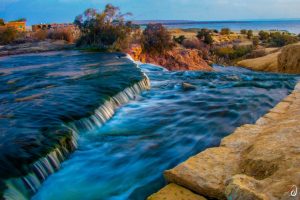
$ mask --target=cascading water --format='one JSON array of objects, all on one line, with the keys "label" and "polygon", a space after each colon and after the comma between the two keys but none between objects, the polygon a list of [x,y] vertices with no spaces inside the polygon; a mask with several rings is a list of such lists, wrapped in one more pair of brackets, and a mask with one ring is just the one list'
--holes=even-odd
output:
[{"label": "cascading water", "polygon": [[[25,166],[26,170],[22,170],[21,175],[12,175],[12,178],[5,179],[1,179],[3,188],[5,189],[2,194],[3,198],[11,200],[29,199],[34,194],[37,192],[43,181],[45,181],[48,176],[56,171],[60,168],[61,164],[77,147],[77,143],[78,135],[82,132],[87,132],[99,127],[104,124],[107,120],[113,116],[115,109],[133,99],[143,91],[150,88],[150,83],[148,77],[144,74],[133,64],[128,64],[125,58],[121,58],[120,55],[115,56],[112,53],[109,59],[118,58],[115,68],[110,62],[107,67],[102,74],[100,68],[100,74],[104,76],[111,71],[119,70],[120,74],[122,71],[118,66],[128,70],[129,68],[134,72],[132,78],[129,73],[127,80],[130,85],[120,83],[116,88],[107,86],[102,90],[98,91],[101,95],[105,95],[104,101],[101,99],[100,107],[96,109],[87,117],[75,117],[80,119],[68,122],[64,122],[65,119],[69,119],[67,115],[61,122],[61,126],[58,130],[52,129],[53,132],[63,132],[62,136],[58,136],[55,140],[58,142],[53,144],[52,150],[45,156],[39,155],[42,157],[34,162]],[[71,63],[74,61],[74,57],[80,55],[76,52],[67,52],[65,53],[54,54],[54,56],[50,53],[49,58],[55,57],[58,61],[63,56],[64,61],[69,59]],[[22,71],[24,67],[10,68],[8,68],[3,70],[5,79],[7,76],[14,75],[14,71]],[[48,70],[52,73],[62,69],[50,65],[52,69],[40,69],[39,74]],[[76,79],[84,79],[91,74],[97,74],[94,69],[92,73],[83,74],[78,77],[78,72],[76,72]],[[66,82],[70,82],[70,79],[74,79],[74,72],[69,72],[70,77],[66,78]],[[93,64],[93,67],[101,67],[106,64],[100,63]],[[83,66],[81,62],[73,64],[78,67]],[[28,68],[41,68],[38,66],[31,67],[25,67],[27,72]],[[7,59],[6,64],[11,64],[12,60]],[[103,58],[105,60],[107,55],[102,55],[99,59]],[[116,82],[113,78],[119,78],[114,75],[111,80]],[[111,89],[112,91],[107,92],[106,89]],[[25,99],[33,100],[30,98],[22,98]],[[26,110],[21,110],[21,112],[26,112]],[[5,116],[5,110],[2,114]],[[64,58],[68,56],[72,58]],[[39,65],[43,67],[45,65]],[[3,130],[9,132],[9,130]],[[55,73],[60,74],[60,72]],[[2,151],[1,153],[6,153]],[[8,113],[9,109],[6,112]]]},{"label": "cascading water", "polygon": [[[237,127],[246,123],[253,123],[289,93],[294,87],[297,77],[287,75],[259,73],[233,68],[215,67],[216,72],[203,72],[193,71],[171,72],[152,65],[145,64],[140,66],[151,80],[151,90],[143,93],[136,101],[132,101],[118,110],[112,118],[102,126],[88,133],[82,135],[79,139],[79,147],[63,165],[62,169],[52,175],[45,181],[33,200],[50,200],[54,199],[75,200],[87,199],[108,200],[142,200],[164,186],[163,171],[171,168],[191,156],[205,149],[219,144],[220,139],[229,134]],[[182,83],[186,82],[193,85],[192,89],[184,88]]]},{"label": "cascading water", "polygon": [[[293,88],[298,77],[286,75],[259,73],[233,68],[224,68],[215,66],[216,72],[200,72],[194,71],[170,72],[160,67],[146,64],[141,66],[143,72],[127,58],[121,54],[84,53],[75,51],[67,51],[0,58],[0,102],[1,106],[0,115],[0,158],[0,194],[7,199],[28,199],[33,195],[33,200],[73,199],[97,199],[101,200],[132,199],[144,199],[164,185],[162,174],[165,169],[171,168],[180,162],[206,148],[217,145],[221,138],[229,134],[240,125],[254,122],[288,94]],[[193,85],[192,90],[184,87],[185,81]],[[120,109],[114,114],[117,108],[130,100],[134,100]],[[152,89],[139,95],[141,91],[150,89],[150,82],[147,76],[151,79]],[[79,147],[74,153],[70,154],[75,148]]]}]

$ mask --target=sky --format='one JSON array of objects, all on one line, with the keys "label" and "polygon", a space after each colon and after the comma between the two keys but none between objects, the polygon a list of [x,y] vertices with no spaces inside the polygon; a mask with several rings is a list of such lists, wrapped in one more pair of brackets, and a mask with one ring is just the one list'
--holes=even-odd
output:
[{"label": "sky", "polygon": [[75,17],[83,12],[86,8],[96,8],[100,10],[108,3],[119,6],[122,12],[129,12],[134,13],[130,20],[188,20],[203,21],[236,20],[243,20],[286,19],[300,19],[300,0],[0,0],[0,18],[4,18],[6,21],[13,20],[24,17],[27,19],[28,24],[59,22],[73,22]]}]

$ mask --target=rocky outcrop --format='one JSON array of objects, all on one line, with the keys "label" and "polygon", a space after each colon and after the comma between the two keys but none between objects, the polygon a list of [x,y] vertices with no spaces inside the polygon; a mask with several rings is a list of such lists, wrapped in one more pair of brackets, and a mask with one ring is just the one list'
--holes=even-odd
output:
[{"label": "rocky outcrop", "polygon": [[299,74],[300,72],[300,43],[289,45],[288,45],[282,48],[280,51],[268,54],[268,55],[261,57],[252,59],[248,59],[244,60],[238,62],[237,65],[240,66],[253,70],[257,71],[274,72],[288,73],[295,74]]},{"label": "rocky outcrop", "polygon": [[213,71],[213,68],[202,58],[201,51],[195,49],[175,48],[172,50],[167,52],[163,55],[151,55],[142,53],[141,48],[139,47],[133,47],[130,52],[128,52],[134,60],[143,62],[144,63],[149,63],[162,66],[168,69],[169,70],[192,70],[209,71]]},{"label": "rocky outcrop", "polygon": [[278,58],[278,63],[279,67],[278,70],[279,72],[290,73],[300,73],[300,44],[296,45],[289,45],[283,48]]},{"label": "rocky outcrop", "polygon": [[222,140],[220,147],[210,148],[191,158],[174,168],[165,172],[165,177],[168,182],[177,184],[199,194],[209,198],[243,200],[271,200],[275,199],[300,200],[300,104],[300,82],[293,92],[267,114],[259,119],[255,124],[251,124],[244,125],[236,129],[234,133]]}]

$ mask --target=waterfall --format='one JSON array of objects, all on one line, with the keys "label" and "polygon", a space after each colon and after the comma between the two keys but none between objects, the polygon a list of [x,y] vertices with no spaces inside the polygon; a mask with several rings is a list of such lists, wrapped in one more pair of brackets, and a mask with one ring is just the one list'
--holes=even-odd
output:
[{"label": "waterfall", "polygon": [[106,121],[112,117],[116,109],[122,105],[133,99],[143,91],[150,89],[150,82],[148,77],[143,73],[144,78],[142,80],[120,92],[105,102],[97,109],[94,112],[91,116],[69,123],[62,125],[67,127],[72,133],[70,137],[62,144],[44,157],[39,159],[29,166],[29,171],[27,175],[20,177],[8,179],[4,181],[6,188],[3,194],[3,198],[9,200],[24,200],[28,199],[37,192],[43,181],[45,181],[48,176],[52,174],[60,168],[62,162],[77,148],[78,134],[81,131],[90,131],[103,125]]}]

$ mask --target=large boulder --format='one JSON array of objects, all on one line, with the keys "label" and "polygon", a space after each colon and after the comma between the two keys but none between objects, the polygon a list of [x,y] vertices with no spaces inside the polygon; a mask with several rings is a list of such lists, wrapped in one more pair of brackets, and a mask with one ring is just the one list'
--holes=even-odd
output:
[{"label": "large boulder", "polygon": [[300,44],[297,44],[293,45],[289,45],[283,48],[280,55],[278,57],[278,70],[279,72],[290,73],[300,73]]}]

